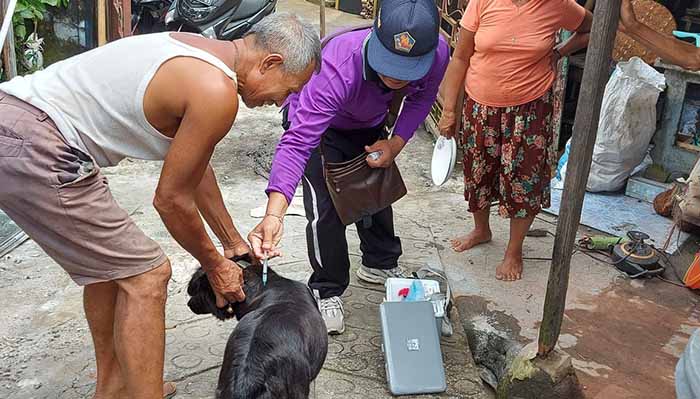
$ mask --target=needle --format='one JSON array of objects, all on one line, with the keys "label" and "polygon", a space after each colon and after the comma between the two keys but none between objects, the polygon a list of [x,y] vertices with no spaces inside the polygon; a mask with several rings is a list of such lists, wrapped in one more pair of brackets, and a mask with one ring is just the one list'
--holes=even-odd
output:
[{"label": "needle", "polygon": [[263,273],[262,278],[263,286],[265,286],[267,282],[268,270],[268,257],[266,252],[263,262]]}]

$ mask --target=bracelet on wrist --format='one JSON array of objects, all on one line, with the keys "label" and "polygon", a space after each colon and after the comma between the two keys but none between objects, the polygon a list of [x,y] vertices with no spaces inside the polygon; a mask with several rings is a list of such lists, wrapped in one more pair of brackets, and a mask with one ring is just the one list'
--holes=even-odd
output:
[{"label": "bracelet on wrist", "polygon": [[264,216],[267,217],[272,217],[277,218],[282,224],[284,221],[284,217],[282,216],[277,215],[272,213],[268,213]]}]

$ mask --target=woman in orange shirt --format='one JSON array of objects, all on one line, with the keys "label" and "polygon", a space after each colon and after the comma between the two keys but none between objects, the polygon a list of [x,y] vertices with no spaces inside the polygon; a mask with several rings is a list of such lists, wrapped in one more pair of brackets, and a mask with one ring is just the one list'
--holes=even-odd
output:
[{"label": "woman in orange shirt", "polygon": [[[491,240],[489,220],[491,202],[499,202],[499,214],[510,219],[510,238],[503,262],[496,268],[496,279],[511,281],[521,279],[523,267],[523,241],[536,214],[550,205],[550,184],[552,165],[556,163],[556,149],[553,145],[552,106],[551,88],[555,79],[555,65],[559,59],[586,46],[593,16],[573,0],[470,0],[462,20],[458,44],[442,84],[444,106],[439,128],[442,136],[454,137],[457,112],[457,100],[461,90],[466,90],[467,97],[463,114],[463,128],[460,139],[464,154],[465,199],[475,220],[474,230],[452,241],[454,251],[461,252]],[[577,32],[570,40],[555,47],[557,33],[561,28]]]}]

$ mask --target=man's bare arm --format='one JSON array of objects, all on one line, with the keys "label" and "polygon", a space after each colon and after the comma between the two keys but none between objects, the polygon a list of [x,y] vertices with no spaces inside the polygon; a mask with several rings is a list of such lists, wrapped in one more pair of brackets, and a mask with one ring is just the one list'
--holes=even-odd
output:
[{"label": "man's bare arm", "polygon": [[223,246],[225,252],[225,256],[229,258],[235,256],[242,255],[249,252],[249,247],[236,228],[232,218],[225,206],[222,194],[219,187],[214,170],[209,164],[195,193],[195,200],[198,208],[204,219],[214,232]]},{"label": "man's bare arm", "polygon": [[154,200],[154,204],[168,230],[176,241],[201,263],[217,296],[217,305],[221,306],[225,304],[224,298],[230,301],[239,301],[244,299],[242,288],[242,273],[236,265],[218,252],[206,231],[196,203],[196,193],[209,164],[215,146],[228,132],[237,113],[238,103],[235,86],[224,76],[215,75],[213,79],[201,79],[190,87],[184,87],[182,91],[188,95],[179,127],[166,157]]}]

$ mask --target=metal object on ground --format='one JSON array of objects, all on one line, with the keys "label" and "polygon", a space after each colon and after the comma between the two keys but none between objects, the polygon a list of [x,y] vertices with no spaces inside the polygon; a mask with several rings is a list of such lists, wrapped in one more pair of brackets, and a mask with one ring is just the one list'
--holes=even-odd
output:
[{"label": "metal object on ground", "polygon": [[636,231],[631,231],[627,233],[630,241],[619,244],[614,247],[612,253],[612,257],[615,267],[619,270],[627,274],[632,278],[653,277],[661,275],[665,269],[659,262],[660,258],[658,252],[651,246],[644,242],[651,237],[645,233]]},{"label": "metal object on ground", "polygon": [[0,210],[0,257],[5,256],[20,245],[29,238],[11,219]]},{"label": "metal object on ground", "polygon": [[[632,4],[634,8],[637,19],[654,30],[664,34],[671,35],[677,27],[674,17],[668,9],[662,5],[652,0],[633,0]],[[613,52],[613,60],[618,61],[626,61],[635,56],[639,57],[649,64],[653,64],[658,56],[649,50],[643,45],[622,32],[618,31]]]},{"label": "metal object on ground", "polygon": [[657,196],[663,192],[671,188],[673,184],[662,183],[643,177],[641,173],[638,173],[629,178],[626,187],[625,195],[650,203],[652,203]]}]

